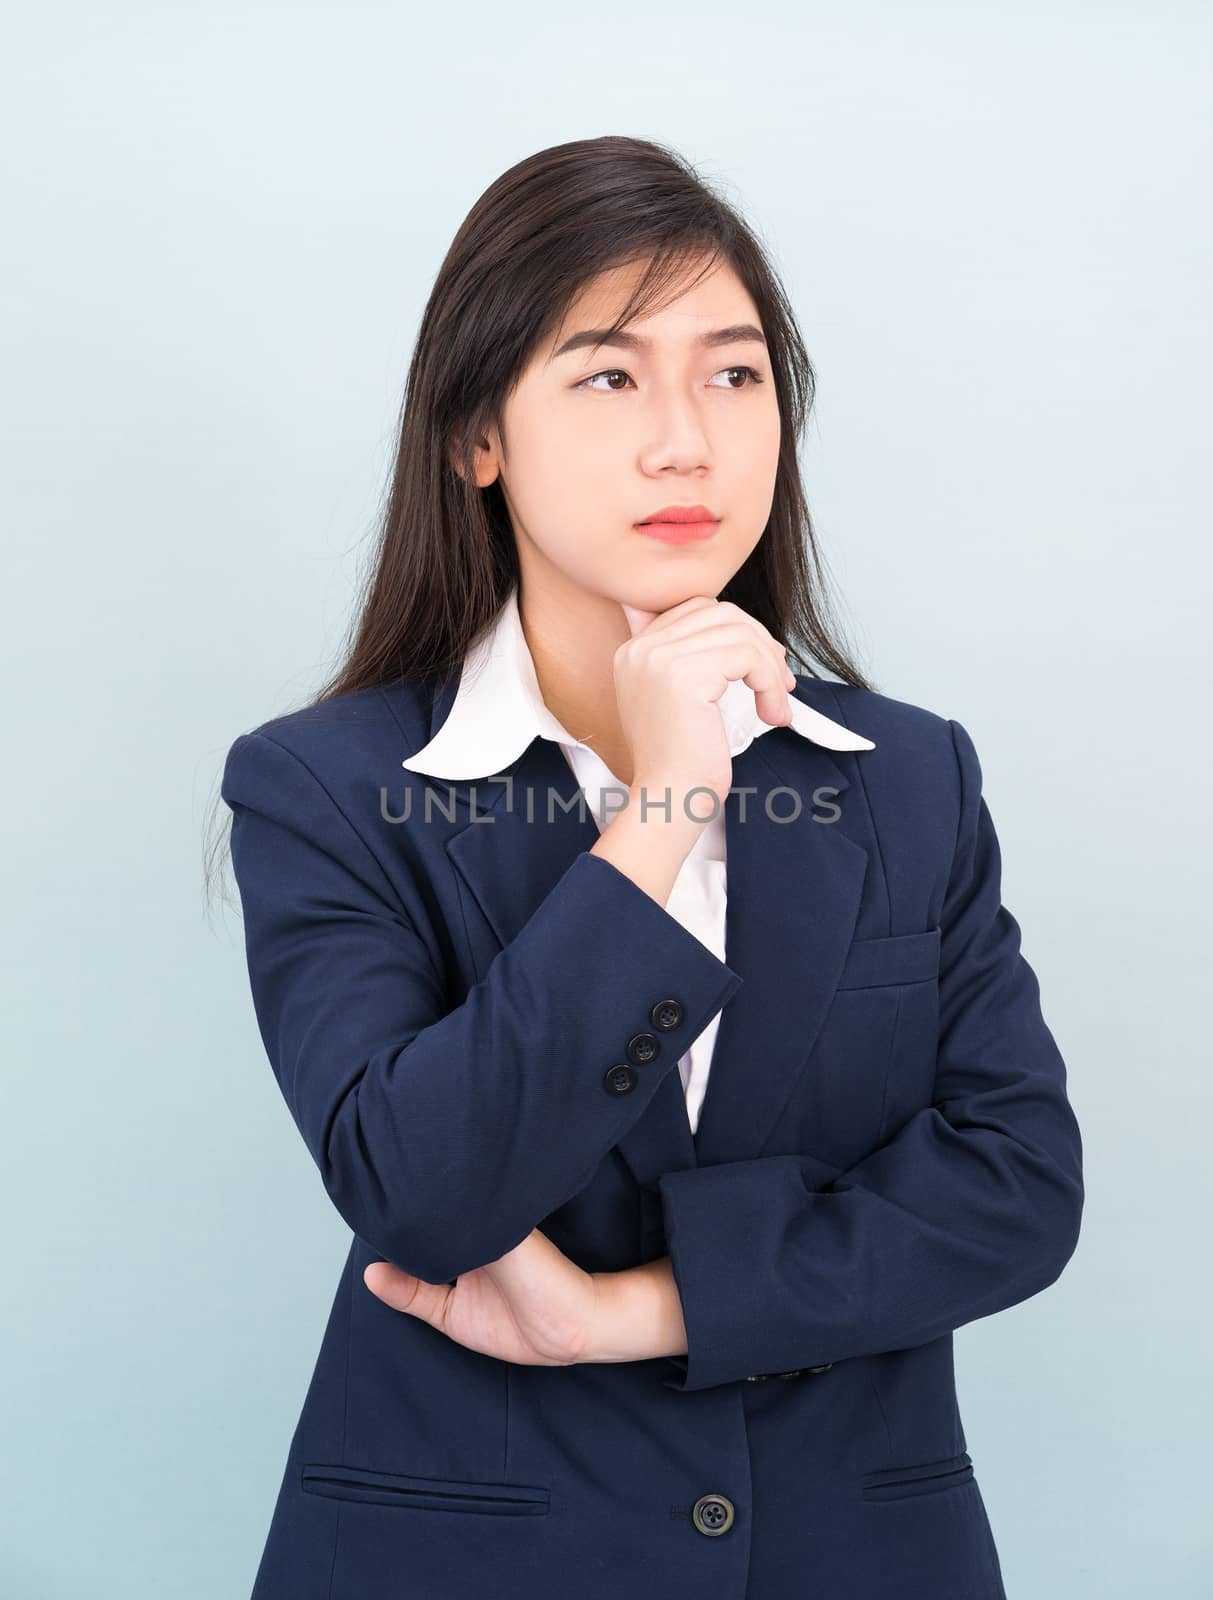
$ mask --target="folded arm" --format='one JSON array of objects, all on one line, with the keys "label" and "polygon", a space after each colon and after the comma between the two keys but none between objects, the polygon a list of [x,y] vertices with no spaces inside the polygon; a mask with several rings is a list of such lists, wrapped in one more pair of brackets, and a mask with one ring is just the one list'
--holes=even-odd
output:
[{"label": "folded arm", "polygon": [[[966,730],[951,722],[961,784],[960,823],[942,916],[938,1054],[932,1103],[912,1116],[889,1141],[845,1172],[810,1155],[782,1155],[671,1172],[658,1180],[667,1240],[687,1336],[687,1356],[671,1358],[666,1387],[693,1391],[762,1372],[778,1372],[921,1344],[1026,1299],[1056,1280],[1077,1245],[1084,1197],[1080,1132],[1066,1093],[1066,1067],[1041,1012],[1037,979],[1020,952],[1020,927],[1001,902],[999,845],[981,789],[980,763]],[[661,1293],[659,1272],[639,1286],[639,1292]],[[655,1325],[670,1327],[668,1308]]]}]

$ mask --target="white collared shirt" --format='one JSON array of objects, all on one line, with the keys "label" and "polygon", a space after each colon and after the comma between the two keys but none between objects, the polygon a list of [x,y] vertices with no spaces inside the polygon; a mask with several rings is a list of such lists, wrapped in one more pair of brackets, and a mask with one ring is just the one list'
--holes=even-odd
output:
[{"label": "white collared shirt", "polygon": [[[453,781],[483,779],[506,770],[539,735],[560,744],[600,831],[619,809],[628,792],[591,747],[569,734],[543,701],[532,656],[524,634],[514,588],[491,629],[468,651],[451,711],[431,741],[401,764],[409,770]],[[722,961],[725,957],[727,882],[724,812],[721,807],[702,830],[673,884],[665,909]],[[718,702],[734,759],[771,728],[757,713],[753,691],[741,680],[731,681]],[[720,1017],[717,1013],[680,1059],[678,1064],[692,1133],[697,1129]],[[790,728],[814,742],[836,750],[873,749],[875,744],[792,696]]]}]

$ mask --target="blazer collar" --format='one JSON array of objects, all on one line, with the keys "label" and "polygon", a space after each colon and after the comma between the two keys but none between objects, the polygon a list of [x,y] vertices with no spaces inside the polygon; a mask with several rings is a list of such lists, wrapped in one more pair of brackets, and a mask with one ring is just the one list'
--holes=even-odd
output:
[{"label": "blazer collar", "polygon": [[[472,647],[462,667],[451,710],[424,747],[401,762],[404,769],[457,782],[502,773],[517,760],[538,735],[564,745],[584,745],[565,729],[543,701],[533,659],[523,631],[516,587],[510,593],[490,630]],[[719,702],[732,756],[737,757],[773,726],[758,717],[753,691],[743,681],[731,681]],[[793,696],[791,728],[802,737],[837,751],[874,749],[874,743]]]}]

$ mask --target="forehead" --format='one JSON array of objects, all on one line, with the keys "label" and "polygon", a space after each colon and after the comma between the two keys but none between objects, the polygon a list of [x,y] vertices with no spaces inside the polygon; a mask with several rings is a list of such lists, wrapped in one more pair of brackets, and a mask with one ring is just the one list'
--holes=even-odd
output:
[{"label": "forehead", "polygon": [[[657,304],[626,325],[654,342],[676,344],[692,340],[707,327],[759,319],[753,299],[729,262],[721,258],[702,276],[702,261],[694,262],[661,289]],[[541,359],[548,360],[573,335],[585,329],[605,329],[611,326],[626,304],[648,263],[643,261],[605,270],[588,283],[575,297],[545,347]]]}]

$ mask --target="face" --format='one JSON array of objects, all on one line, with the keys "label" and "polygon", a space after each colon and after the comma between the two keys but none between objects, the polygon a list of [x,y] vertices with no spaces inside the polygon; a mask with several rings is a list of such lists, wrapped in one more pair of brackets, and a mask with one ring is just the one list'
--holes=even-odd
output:
[{"label": "face", "polygon": [[[575,301],[556,335],[535,353],[505,406],[506,460],[495,428],[477,457],[477,482],[483,487],[499,478],[515,531],[524,588],[569,589],[660,612],[696,594],[715,598],[753,550],[764,530],[772,507],[782,425],[757,307],[730,265],[720,261],[708,276],[647,318],[630,323],[610,345],[578,337],[610,326],[643,268],[643,262],[603,274]],[[698,506],[717,519],[707,536],[673,543],[644,532],[636,524],[669,506]]]}]

